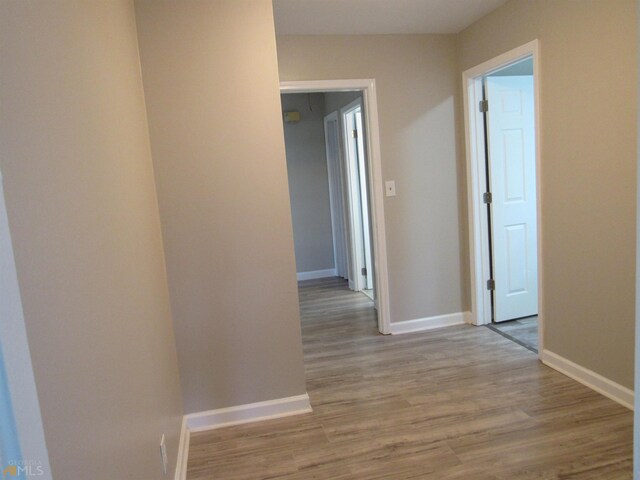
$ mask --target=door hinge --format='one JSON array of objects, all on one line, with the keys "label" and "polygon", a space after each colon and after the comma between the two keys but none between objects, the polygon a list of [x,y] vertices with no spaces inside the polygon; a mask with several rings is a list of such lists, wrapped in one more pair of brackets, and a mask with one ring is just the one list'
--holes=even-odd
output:
[{"label": "door hinge", "polygon": [[490,192],[485,192],[483,195],[483,200],[484,204],[491,204],[492,202],[492,193]]},{"label": "door hinge", "polygon": [[494,289],[495,291],[495,281],[494,279],[491,279],[487,280],[487,290],[493,291]]},{"label": "door hinge", "polygon": [[353,129],[351,133],[353,138],[358,138],[358,131],[355,129]]},{"label": "door hinge", "polygon": [[489,112],[488,111],[489,107],[489,103],[488,100],[481,100],[479,103],[479,111],[483,113]]},{"label": "door hinge", "polygon": [[364,266],[361,270],[361,274],[364,276],[367,276],[367,268],[365,267]]}]

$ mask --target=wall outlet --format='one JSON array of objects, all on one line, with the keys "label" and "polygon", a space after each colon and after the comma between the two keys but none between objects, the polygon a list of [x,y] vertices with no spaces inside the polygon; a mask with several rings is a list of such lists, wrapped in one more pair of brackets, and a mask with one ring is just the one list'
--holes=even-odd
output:
[{"label": "wall outlet", "polygon": [[165,476],[167,475],[168,465],[168,459],[167,455],[165,439],[165,435],[163,434],[161,438],[160,445],[160,450],[163,467],[163,471]]}]

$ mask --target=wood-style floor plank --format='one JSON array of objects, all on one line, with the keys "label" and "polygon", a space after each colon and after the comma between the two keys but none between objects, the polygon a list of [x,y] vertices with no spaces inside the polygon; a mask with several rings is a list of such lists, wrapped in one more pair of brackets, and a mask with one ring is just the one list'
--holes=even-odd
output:
[{"label": "wood-style floor plank", "polygon": [[487,328],[460,326],[402,336],[382,336],[377,333],[375,312],[368,297],[349,291],[341,279],[300,282],[300,300],[307,386],[314,413],[192,434],[188,468],[188,480],[306,480],[401,479],[450,480],[555,480],[627,480],[632,478],[632,412],[538,362],[536,355]]}]

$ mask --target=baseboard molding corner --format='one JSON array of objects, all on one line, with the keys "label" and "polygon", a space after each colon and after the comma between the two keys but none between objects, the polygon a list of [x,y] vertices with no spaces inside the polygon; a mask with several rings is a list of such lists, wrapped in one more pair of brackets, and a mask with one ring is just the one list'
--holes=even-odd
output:
[{"label": "baseboard molding corner", "polygon": [[334,277],[338,275],[335,268],[331,269],[321,270],[301,272],[297,272],[297,280],[299,281],[319,279],[323,278]]},{"label": "baseboard molding corner", "polygon": [[283,417],[307,413],[312,411],[308,394],[301,395],[266,401],[189,414],[185,416],[186,425],[190,432],[197,432],[211,430],[224,427],[246,423],[268,420]]},{"label": "baseboard molding corner", "polygon": [[188,452],[189,454],[190,432],[187,423],[186,416],[183,417],[180,435],[178,452],[176,464],[176,469],[174,479],[177,480],[186,480],[187,476]]},{"label": "baseboard molding corner", "polygon": [[428,317],[417,319],[390,323],[390,334],[400,334],[411,333],[430,330],[445,327],[464,324],[466,319],[464,312]]},{"label": "baseboard molding corner", "polygon": [[463,313],[464,323],[473,325],[473,319],[472,312],[470,311],[466,311],[464,312]]},{"label": "baseboard molding corner", "polygon": [[551,368],[571,378],[627,408],[633,411],[634,401],[634,391],[627,388],[601,375],[571,361],[555,353],[545,349],[541,353],[540,358],[543,363]]}]

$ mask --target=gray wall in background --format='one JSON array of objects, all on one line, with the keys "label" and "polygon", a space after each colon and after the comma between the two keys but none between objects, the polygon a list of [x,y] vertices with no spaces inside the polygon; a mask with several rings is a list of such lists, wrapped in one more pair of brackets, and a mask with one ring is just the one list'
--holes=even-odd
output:
[{"label": "gray wall in background", "polygon": [[329,92],[324,94],[324,107],[325,115],[330,113],[334,111],[338,111],[343,107],[354,101],[359,98],[362,98],[362,92],[358,91],[353,91],[349,92]]},{"label": "gray wall in background", "polygon": [[162,244],[140,70],[133,5],[129,0],[101,2],[78,0],[33,3],[20,0],[2,0],[0,10],[0,160],[28,340],[53,476],[57,479],[162,479],[159,444],[162,433],[166,433],[170,472],[174,470],[183,411]]},{"label": "gray wall in background", "polygon": [[284,123],[284,128],[289,188],[293,226],[297,272],[304,272],[331,269],[335,267],[334,260],[332,231],[324,131],[324,97],[322,93],[310,94],[286,94],[281,96],[283,111],[299,111],[301,121],[293,123]]},{"label": "gray wall in background", "polygon": [[151,142],[165,246],[168,275],[186,414],[195,412],[303,394],[305,387],[294,251],[271,0],[168,1],[140,0],[135,3]]}]

